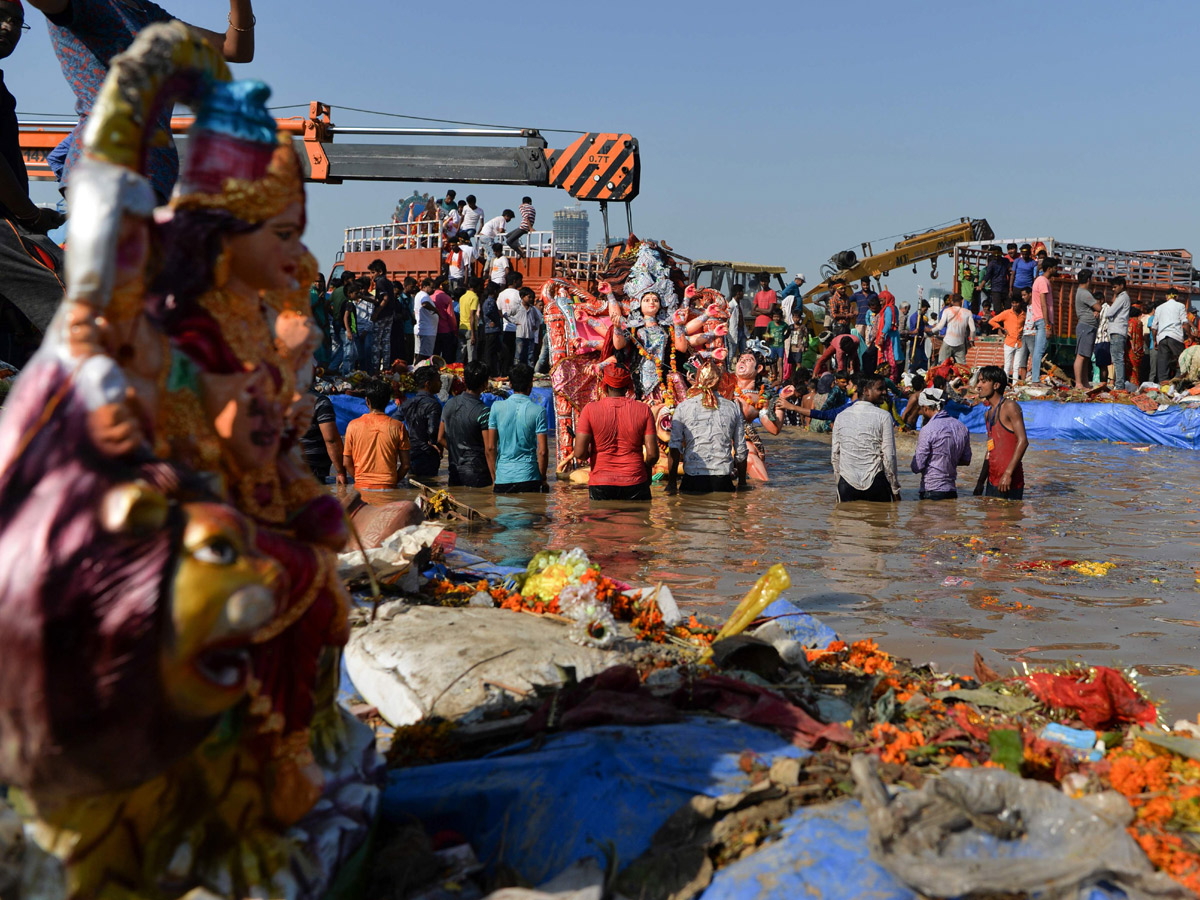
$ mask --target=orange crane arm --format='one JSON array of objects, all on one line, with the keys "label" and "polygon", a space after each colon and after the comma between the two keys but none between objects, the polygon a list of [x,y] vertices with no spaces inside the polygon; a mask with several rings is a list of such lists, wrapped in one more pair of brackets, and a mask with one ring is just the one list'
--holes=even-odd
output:
[{"label": "orange crane arm", "polygon": [[[578,200],[630,202],[640,191],[640,159],[637,139],[625,133],[587,132],[563,149],[552,149],[537,129],[462,128],[458,129],[336,127],[331,120],[331,107],[315,100],[310,106],[308,119],[297,117],[276,120],[279,130],[296,135],[297,150],[304,162],[306,181],[334,184],[354,180],[515,184],[561,188]],[[47,155],[75,128],[75,122],[20,123],[20,144],[30,179],[51,180],[55,177],[46,162]],[[333,139],[338,135],[357,135],[524,139],[525,146],[403,145],[388,143],[339,143]],[[193,120],[190,116],[171,118],[171,133],[184,136]],[[186,153],[186,139],[176,139],[182,153]]]}]

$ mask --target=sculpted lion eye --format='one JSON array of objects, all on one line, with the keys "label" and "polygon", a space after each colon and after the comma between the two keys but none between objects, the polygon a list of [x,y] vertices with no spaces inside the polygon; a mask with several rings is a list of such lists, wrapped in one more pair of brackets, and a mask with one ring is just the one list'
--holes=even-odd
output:
[{"label": "sculpted lion eye", "polygon": [[229,540],[222,538],[216,538],[194,549],[193,556],[199,562],[217,565],[231,565],[238,559],[238,552],[236,548]]}]

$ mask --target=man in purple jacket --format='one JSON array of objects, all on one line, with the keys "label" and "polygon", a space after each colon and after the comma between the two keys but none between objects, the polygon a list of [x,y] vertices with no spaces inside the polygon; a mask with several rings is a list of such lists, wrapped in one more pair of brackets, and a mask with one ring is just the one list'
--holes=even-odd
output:
[{"label": "man in purple jacket", "polygon": [[972,457],[968,429],[944,410],[946,399],[944,390],[930,387],[922,391],[917,400],[921,413],[928,418],[919,435],[917,445],[911,465],[912,472],[921,475],[919,499],[936,500],[957,499],[956,467],[969,465]]}]

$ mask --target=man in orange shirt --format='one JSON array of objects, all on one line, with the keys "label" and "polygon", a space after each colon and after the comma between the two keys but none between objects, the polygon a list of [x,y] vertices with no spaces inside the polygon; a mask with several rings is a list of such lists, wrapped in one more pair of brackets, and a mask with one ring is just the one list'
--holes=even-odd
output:
[{"label": "man in orange shirt", "polygon": [[385,410],[391,398],[390,388],[385,385],[376,385],[367,392],[368,413],[350,422],[345,435],[343,459],[348,476],[354,478],[358,490],[392,490],[406,477],[409,469],[409,440],[404,424],[386,414]]},{"label": "man in orange shirt", "polygon": [[[1013,384],[1017,382],[1019,369],[1025,365],[1025,357],[1023,339],[1026,311],[1023,295],[1012,298],[1010,308],[1001,312],[990,319],[988,324],[995,328],[1001,328],[1005,331],[1004,350],[1004,370]],[[1022,292],[1028,292],[1027,288]]]}]

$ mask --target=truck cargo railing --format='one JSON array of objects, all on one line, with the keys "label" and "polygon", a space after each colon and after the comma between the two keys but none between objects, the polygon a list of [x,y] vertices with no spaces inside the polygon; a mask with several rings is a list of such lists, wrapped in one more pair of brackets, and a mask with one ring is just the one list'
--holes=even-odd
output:
[{"label": "truck cargo railing", "polygon": [[[527,257],[540,258],[553,256],[553,233],[549,231],[534,231],[523,235],[521,245]],[[505,255],[511,257],[517,256],[516,252],[503,240]]]},{"label": "truck cargo railing", "polygon": [[988,262],[988,245],[1004,247],[1009,243],[1037,245],[1044,244],[1048,254],[1060,260],[1059,275],[1074,277],[1083,268],[1091,269],[1095,280],[1105,283],[1119,275],[1125,277],[1130,285],[1190,287],[1193,281],[1193,259],[1190,253],[1184,250],[1123,251],[1058,241],[1050,237],[960,243],[955,246],[955,279],[956,287],[964,264],[978,267],[981,275]]},{"label": "truck cargo railing", "polygon": [[440,222],[433,220],[420,220],[411,222],[395,222],[376,225],[358,226],[344,229],[344,253],[429,248],[437,248],[440,237]]}]

